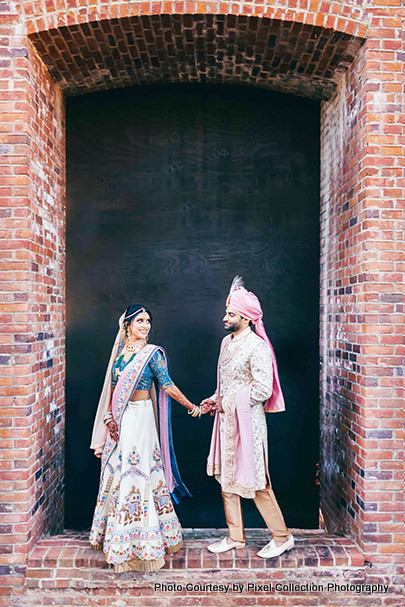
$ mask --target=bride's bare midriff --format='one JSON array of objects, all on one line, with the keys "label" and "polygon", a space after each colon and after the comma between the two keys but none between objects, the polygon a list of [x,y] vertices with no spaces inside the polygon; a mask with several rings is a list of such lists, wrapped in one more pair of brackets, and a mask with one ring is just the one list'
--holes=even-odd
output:
[{"label": "bride's bare midriff", "polygon": [[130,400],[131,401],[135,401],[146,400],[150,399],[150,391],[148,390],[135,390],[132,394]]}]

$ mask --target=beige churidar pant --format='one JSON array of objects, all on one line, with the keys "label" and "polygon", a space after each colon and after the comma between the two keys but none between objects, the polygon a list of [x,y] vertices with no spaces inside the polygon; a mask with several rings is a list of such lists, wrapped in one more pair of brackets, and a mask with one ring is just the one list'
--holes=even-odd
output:
[{"label": "beige churidar pant", "polygon": [[[278,504],[272,488],[268,485],[265,489],[256,491],[254,501],[258,509],[273,537],[278,543],[288,541],[289,533],[284,521],[282,513]],[[243,518],[240,499],[239,495],[222,491],[226,520],[230,539],[234,541],[242,542],[246,542],[246,536],[244,530]]]}]

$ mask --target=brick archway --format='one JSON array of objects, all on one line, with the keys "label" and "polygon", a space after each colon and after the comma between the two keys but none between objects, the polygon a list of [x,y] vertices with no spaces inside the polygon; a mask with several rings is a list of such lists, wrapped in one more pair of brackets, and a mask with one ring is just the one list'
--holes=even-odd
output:
[{"label": "brick archway", "polygon": [[196,82],[240,84],[269,88],[283,92],[302,95],[317,99],[329,99],[336,87],[339,80],[358,52],[363,39],[329,29],[274,19],[229,15],[157,15],[115,19],[74,25],[36,33],[29,36],[52,76],[65,94],[88,93],[104,89],[158,82]]},{"label": "brick archway", "polygon": [[252,1],[251,6],[238,0],[231,2],[224,2],[176,0],[127,3],[112,0],[105,2],[98,0],[89,7],[80,3],[76,4],[63,0],[56,4],[52,2],[46,4],[45,10],[38,13],[34,4],[23,1],[22,6],[28,35],[37,32],[46,31],[62,27],[93,22],[148,15],[175,15],[198,14],[205,15],[216,14],[254,16],[315,26],[358,37],[365,38],[368,27],[367,6],[369,0],[360,0],[355,7],[349,0],[267,0],[262,3]]},{"label": "brick archway", "polygon": [[[196,2],[100,3],[91,8],[49,3],[47,10],[39,15],[34,2],[11,3],[0,23],[0,32],[9,39],[7,58],[0,72],[3,102],[1,148],[4,171],[1,193],[5,260],[1,267],[5,296],[0,309],[4,331],[0,356],[3,377],[0,394],[3,417],[2,475],[5,521],[2,538],[11,549],[6,572],[19,584],[27,554],[42,533],[62,529],[64,393],[64,204],[65,179],[63,95],[135,83],[140,71],[147,83],[164,65],[166,78],[182,60],[169,55],[177,37],[189,46],[194,63],[185,61],[179,79],[192,79],[197,72],[222,81],[242,82],[322,99],[321,282],[321,483],[322,505],[330,530],[351,534],[372,563],[403,567],[402,439],[403,435],[400,316],[401,242],[397,226],[404,196],[403,157],[401,22],[405,10],[394,0],[387,9],[366,1],[358,3],[314,0],[276,0],[262,4]],[[154,50],[136,70],[123,69],[114,74],[114,61],[125,67],[131,44],[130,34]],[[221,52],[218,24],[235,48],[210,67],[209,57]],[[210,32],[213,55],[198,46],[205,30]],[[161,46],[156,33],[161,27],[166,33]],[[93,79],[100,66],[107,78]],[[273,62],[279,48],[284,50],[277,65]]]}]

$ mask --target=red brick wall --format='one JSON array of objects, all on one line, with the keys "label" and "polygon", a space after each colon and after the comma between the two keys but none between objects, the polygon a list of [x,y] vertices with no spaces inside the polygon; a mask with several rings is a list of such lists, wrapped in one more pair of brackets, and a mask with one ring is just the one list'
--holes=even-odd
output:
[{"label": "red brick wall", "polygon": [[331,2],[320,0],[279,0],[271,2],[102,2],[91,4],[73,1],[13,3],[3,0],[0,13],[0,210],[2,237],[0,319],[2,323],[0,365],[2,523],[0,527],[0,574],[10,574],[0,584],[22,583],[26,553],[41,533],[61,529],[62,511],[64,401],[63,392],[64,354],[63,332],[64,322],[64,121],[62,96],[25,34],[88,21],[143,14],[176,13],[226,13],[252,15],[326,27],[367,39],[350,66],[342,64],[339,88],[322,107],[322,290],[321,347],[322,361],[321,394],[322,505],[329,528],[351,534],[374,563],[403,566],[403,497],[401,493],[403,432],[400,309],[403,271],[400,265],[403,240],[399,222],[404,199],[403,63],[404,51],[400,20],[405,18],[401,0]]},{"label": "red brick wall", "polygon": [[0,286],[2,294],[0,305],[1,334],[0,357],[1,372],[0,387],[1,442],[0,457],[1,504],[0,547],[0,575],[8,574],[7,583],[19,583],[28,552],[42,533],[62,529],[63,516],[64,371],[64,162],[64,113],[62,96],[22,31],[12,6],[5,14],[3,2],[0,17],[0,201],[1,235]]},{"label": "red brick wall", "polygon": [[[301,23],[335,29],[336,31],[363,37],[367,29],[367,20],[364,14],[369,0],[254,0],[248,3],[237,0],[231,2],[186,0],[135,2],[128,3],[121,0],[113,1],[96,0],[88,6],[86,2],[63,0],[55,0],[45,3],[45,11],[42,7],[39,11],[36,2],[24,1],[23,8],[28,33],[56,28],[62,26],[101,20],[123,18],[132,16],[162,14],[218,14],[251,15]],[[380,6],[399,6],[396,0],[381,0]]]},{"label": "red brick wall", "polygon": [[403,48],[401,38],[401,16],[398,2],[396,9],[378,8],[370,16],[369,38],[342,81],[334,99],[322,106],[322,174],[321,345],[321,423],[322,465],[321,484],[322,504],[329,530],[350,532],[372,562],[403,564],[403,393],[403,347],[402,343],[403,259],[404,242],[400,222],[404,202],[403,111]]}]

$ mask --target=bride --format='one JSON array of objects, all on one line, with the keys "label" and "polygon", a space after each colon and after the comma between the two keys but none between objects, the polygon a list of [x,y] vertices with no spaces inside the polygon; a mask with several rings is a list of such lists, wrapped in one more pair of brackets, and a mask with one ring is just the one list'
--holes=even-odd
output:
[{"label": "bride", "polygon": [[[120,319],[120,329],[113,347],[95,420],[91,444],[96,456],[101,457],[101,472],[99,489],[90,536],[90,544],[95,549],[104,550],[107,562],[114,565],[115,572],[135,570],[152,572],[164,566],[164,555],[176,552],[182,547],[181,526],[174,510],[172,499],[177,503],[182,496],[189,493],[182,481],[178,470],[172,442],[170,415],[170,396],[184,406],[193,417],[201,417],[201,408],[190,402],[174,384],[169,374],[166,352],[160,346],[148,344],[147,339],[151,328],[152,316],[148,308],[138,305],[131,305]],[[160,429],[160,442],[157,430],[158,425]]]}]

